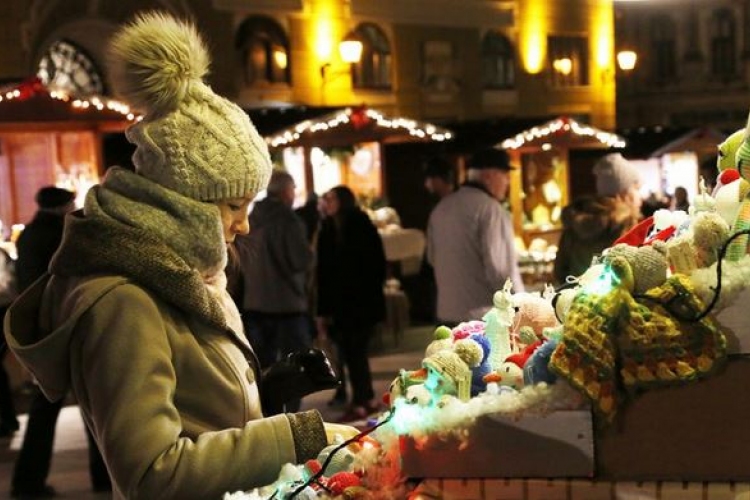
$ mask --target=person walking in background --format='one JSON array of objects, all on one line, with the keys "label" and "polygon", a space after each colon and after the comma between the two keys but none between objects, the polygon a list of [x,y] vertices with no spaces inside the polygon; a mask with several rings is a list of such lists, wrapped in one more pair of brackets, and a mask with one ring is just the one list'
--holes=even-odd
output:
[{"label": "person walking in background", "polygon": [[432,157],[425,162],[423,170],[425,189],[439,200],[455,191],[455,169],[448,161],[441,157]]},{"label": "person walking in background", "polygon": [[[249,224],[253,231],[246,235],[240,235],[236,240],[244,284],[242,305],[245,330],[261,363],[261,369],[265,369],[288,354],[311,347],[312,343],[306,281],[313,262],[313,251],[308,243],[304,223],[292,209],[295,196],[295,181],[289,173],[276,169],[272,174],[267,189],[267,197],[255,204],[249,217]],[[297,400],[286,404],[286,411],[297,411],[301,403]]]},{"label": "person walking in background", "polygon": [[[441,157],[436,156],[427,159],[423,165],[424,187],[427,192],[432,196],[436,203],[448,195],[455,191],[455,169],[448,161]],[[433,268],[425,256],[422,260],[419,273],[423,283],[428,290],[423,296],[431,322],[436,320],[437,287]],[[414,298],[419,300],[419,296]]]},{"label": "person walking in background", "polygon": [[688,213],[690,207],[690,203],[688,197],[688,193],[685,187],[679,186],[675,188],[674,197],[672,201],[673,206],[673,210],[680,210]]},{"label": "person walking in background", "polygon": [[361,420],[378,409],[373,387],[368,355],[369,345],[378,324],[385,320],[385,300],[383,288],[386,277],[386,261],[382,241],[376,227],[365,212],[358,207],[353,192],[348,187],[339,185],[333,188],[324,195],[326,217],[322,222],[317,245],[317,274],[318,292],[317,317],[318,335],[323,338],[330,337],[337,346],[340,360],[346,367],[352,391],[351,403],[339,421],[345,422]]},{"label": "person walking in background", "polygon": [[[25,226],[16,243],[17,251],[16,273],[19,290],[24,291],[46,272],[51,261],[62,240],[65,215],[75,209],[75,193],[52,186],[40,188],[35,197],[38,209],[32,221]],[[50,497],[56,494],[54,488],[46,483],[52,460],[56,423],[64,403],[64,396],[51,403],[37,386],[30,407],[23,442],[14,469],[12,481],[11,496],[18,498]],[[96,444],[87,428],[87,436],[89,448],[89,466],[92,485],[95,491],[110,491],[111,483],[105,466]]]},{"label": "person walking in background", "polygon": [[564,208],[561,217],[563,227],[554,264],[554,278],[557,285],[565,284],[568,277],[577,277],[584,273],[592,264],[593,258],[599,255],[638,221],[641,215],[642,198],[639,193],[640,176],[635,166],[619,153],[611,153],[599,159],[594,166],[593,171],[596,178],[596,195],[580,197]]},{"label": "person walking in background", "polygon": [[318,195],[313,191],[311,191],[308,196],[306,202],[294,211],[302,220],[304,224],[308,241],[313,245],[318,231],[321,218],[320,207],[319,208],[320,202]]},{"label": "person walking in background", "polygon": [[213,92],[202,80],[209,68],[209,52],[193,24],[164,13],[142,13],[112,36],[108,56],[114,91],[143,112],[143,118],[127,130],[127,138],[137,146],[133,159],[135,171],[111,167],[101,183],[88,191],[83,210],[67,216],[64,237],[45,275],[11,306],[6,317],[5,336],[12,351],[35,375],[46,396],[57,402],[71,389],[112,476],[114,498],[221,498],[226,492],[244,491],[275,482],[283,465],[311,460],[339,434],[346,440],[358,433],[353,427],[324,423],[317,410],[264,417],[259,392],[261,375],[251,346],[245,337],[240,313],[226,289],[227,245],[249,231],[248,210],[257,193],[266,188],[272,167],[266,144],[242,108]]},{"label": "person walking in background", "polygon": [[[0,438],[5,438],[13,435],[19,428],[10,381],[3,362],[6,350],[5,344],[0,338]],[[0,322],[4,318],[5,312],[17,295],[17,288],[13,261],[8,253],[0,247]]]},{"label": "person walking in background", "polygon": [[512,280],[514,291],[523,291],[524,287],[519,270],[515,247],[513,226],[508,212],[501,203],[506,199],[510,183],[510,172],[513,168],[506,150],[487,148],[479,151],[472,155],[468,164],[467,181],[455,192],[443,198],[430,215],[427,232],[427,259],[434,268],[437,287],[437,315],[439,323],[452,326],[464,321],[481,318],[492,306],[492,297],[496,291],[502,289],[507,279]]}]

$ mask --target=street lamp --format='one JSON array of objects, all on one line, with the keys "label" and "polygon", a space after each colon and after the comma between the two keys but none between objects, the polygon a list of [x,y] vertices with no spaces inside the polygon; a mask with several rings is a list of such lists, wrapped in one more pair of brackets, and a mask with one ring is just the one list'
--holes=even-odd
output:
[{"label": "street lamp", "polygon": [[[339,43],[338,49],[340,57],[343,62],[350,65],[357,63],[361,60],[363,49],[363,43],[355,33],[351,32]],[[332,62],[327,62],[321,65],[320,70],[324,84],[330,77],[350,73],[351,68],[343,69],[332,73]]]}]

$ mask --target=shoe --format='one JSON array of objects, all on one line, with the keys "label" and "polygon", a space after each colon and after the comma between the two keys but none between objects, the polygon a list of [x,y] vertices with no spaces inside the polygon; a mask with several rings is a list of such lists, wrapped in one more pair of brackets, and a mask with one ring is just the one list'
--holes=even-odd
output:
[{"label": "shoe", "polygon": [[337,423],[352,423],[364,420],[369,416],[368,409],[364,406],[358,406],[350,406],[338,420],[337,418]]},{"label": "shoe", "polygon": [[12,488],[10,497],[23,500],[25,499],[48,498],[56,497],[58,492],[50,485],[45,484],[37,487]]}]

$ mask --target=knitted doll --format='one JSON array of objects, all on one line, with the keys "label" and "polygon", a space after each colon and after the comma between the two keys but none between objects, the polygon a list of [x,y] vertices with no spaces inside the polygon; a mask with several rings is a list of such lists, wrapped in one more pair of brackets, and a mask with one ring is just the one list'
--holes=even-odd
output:
[{"label": "knitted doll", "polygon": [[624,257],[629,264],[633,275],[634,294],[641,294],[653,287],[660,285],[666,280],[667,274],[666,243],[658,241],[651,245],[639,247],[635,247],[622,244],[616,245],[608,250],[603,257],[605,262],[619,256]]},{"label": "knitted doll", "polygon": [[469,339],[460,339],[454,343],[453,349],[440,351],[423,360],[423,367],[427,369],[427,378],[424,385],[431,393],[435,402],[444,396],[454,396],[463,401],[470,400],[471,380],[471,368],[479,365],[482,358],[482,348],[475,342]]},{"label": "knitted doll", "polygon": [[515,312],[511,291],[512,285],[511,281],[507,280],[502,290],[495,292],[493,299],[493,303],[494,307],[483,317],[485,324],[485,336],[489,339],[491,347],[489,362],[491,369],[498,369],[508,355],[512,353],[512,342],[511,338]]}]

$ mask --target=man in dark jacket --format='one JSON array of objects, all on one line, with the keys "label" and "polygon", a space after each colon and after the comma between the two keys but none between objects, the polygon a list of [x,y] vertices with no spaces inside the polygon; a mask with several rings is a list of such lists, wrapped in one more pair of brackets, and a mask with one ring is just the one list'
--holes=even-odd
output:
[{"label": "man in dark jacket", "polygon": [[[16,275],[19,292],[25,290],[47,271],[48,266],[62,239],[65,215],[75,209],[75,194],[65,189],[50,186],[39,189],[35,198],[38,209],[32,221],[27,224],[16,242],[17,250]],[[56,494],[54,489],[45,483],[50,469],[56,423],[64,401],[49,402],[39,389],[32,400],[23,442],[14,470],[12,485],[11,496],[18,498],[50,497]],[[111,483],[105,466],[91,435],[87,432],[89,443],[89,456],[92,484],[95,491],[111,491]]]},{"label": "man in dark jacket", "polygon": [[[263,370],[287,354],[308,348],[312,345],[311,320],[309,314],[306,281],[313,262],[313,252],[308,242],[304,222],[293,210],[295,182],[289,173],[278,170],[273,172],[267,190],[267,197],[256,203],[249,217],[251,231],[248,235],[238,237],[235,244],[239,255],[244,284],[242,307],[245,330],[260,361]],[[297,412],[301,403],[297,400],[286,404],[286,411]]]}]

